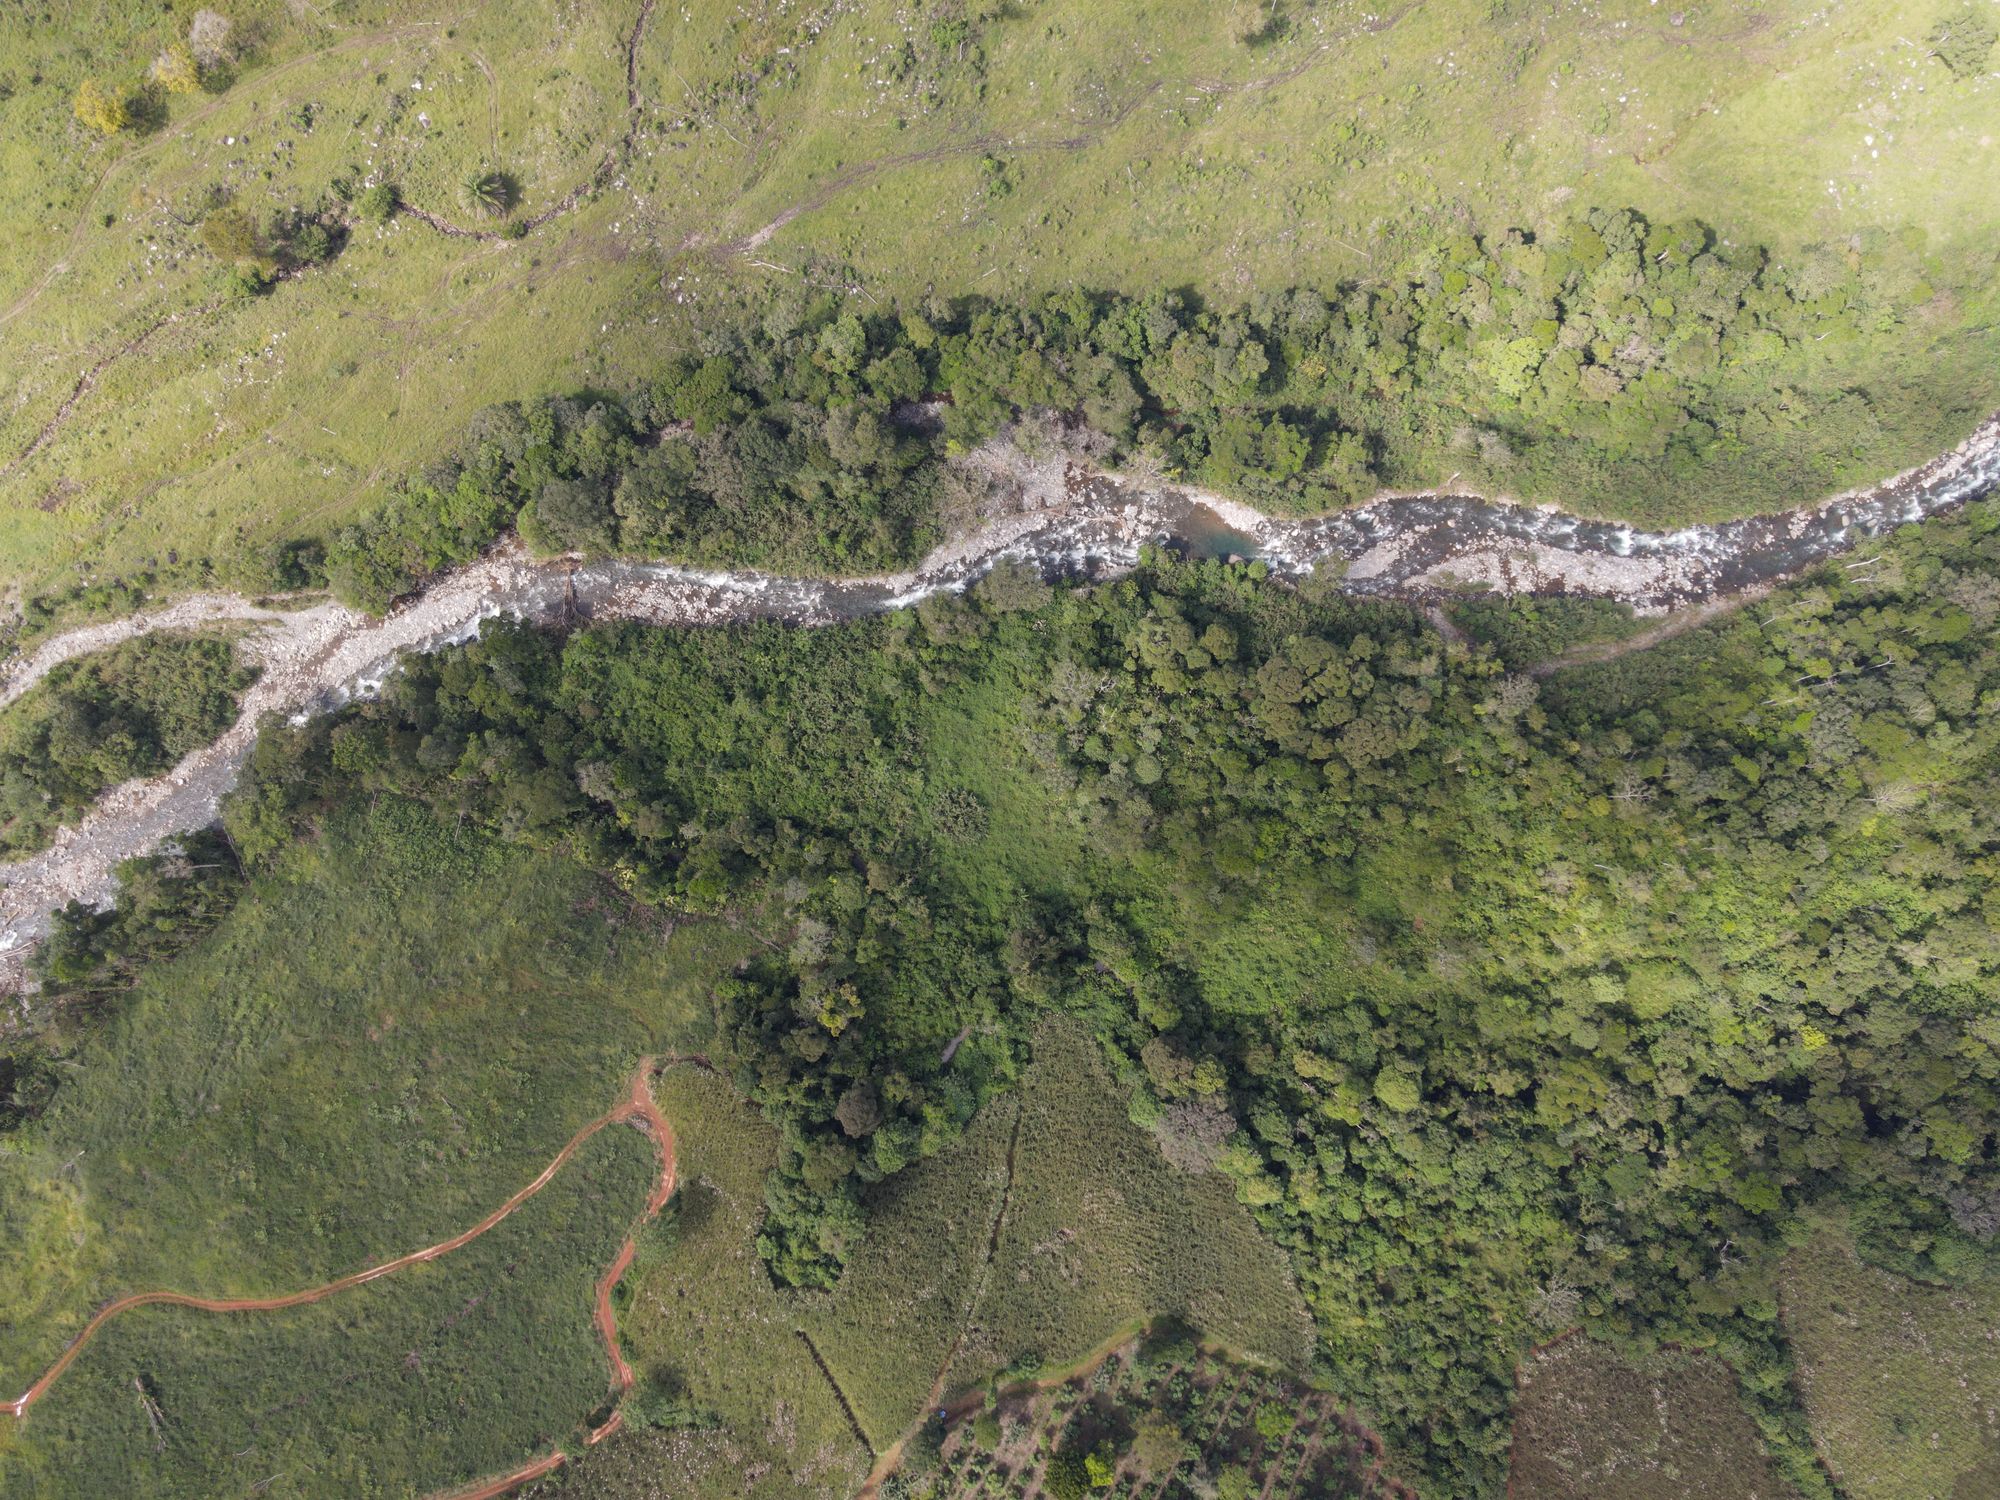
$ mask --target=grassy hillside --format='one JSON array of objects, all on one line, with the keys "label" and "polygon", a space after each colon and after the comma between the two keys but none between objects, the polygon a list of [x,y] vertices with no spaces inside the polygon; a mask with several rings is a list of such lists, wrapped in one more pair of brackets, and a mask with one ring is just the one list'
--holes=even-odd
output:
[{"label": "grassy hillside", "polygon": [[680,1176],[675,1207],[645,1234],[639,1261],[621,1288],[621,1332],[642,1388],[665,1392],[682,1414],[650,1428],[642,1401],[627,1405],[632,1444],[643,1448],[652,1429],[672,1433],[676,1447],[655,1478],[687,1497],[844,1497],[853,1493],[867,1472],[870,1456],[833,1385],[800,1335],[790,1297],[773,1285],[756,1253],[765,1175],[777,1157],[775,1133],[736,1097],[726,1080],[682,1066],[661,1078],[655,1096],[676,1130]]},{"label": "grassy hillside", "polygon": [[982,1296],[948,1375],[953,1387],[975,1383],[995,1369],[1061,1366],[1112,1337],[1164,1316],[1181,1318],[1223,1345],[1296,1370],[1306,1367],[1312,1352],[1312,1329],[1279,1250],[1261,1236],[1223,1174],[1180,1171],[1169,1165],[1151,1136],[1126,1118],[1123,1093],[1109,1077],[1094,1042],[1077,1027],[1050,1023],[1035,1038],[1035,1063],[1021,1084],[1022,1125],[1013,1163],[1015,1185]]},{"label": "grassy hillside", "polygon": [[110,1322],[23,1422],[0,1435],[0,1493],[12,1497],[142,1495],[195,1499],[244,1492],[335,1497],[425,1494],[517,1467],[560,1445],[581,1447],[591,1415],[604,1406],[611,1370],[591,1317],[593,1285],[643,1205],[659,1164],[650,1142],[628,1129],[594,1137],[542,1193],[489,1234],[449,1256],[308,1307],[227,1315],[163,1307],[143,1307]]},{"label": "grassy hillside", "polygon": [[328,839],[292,849],[196,950],[89,1017],[58,1065],[54,1103],[0,1160],[0,1388],[24,1389],[96,1304],[117,1293],[156,1287],[227,1297],[286,1293],[442,1239],[476,1222],[538,1172],[576,1129],[611,1106],[640,1054],[679,1038],[699,1011],[699,990],[731,940],[717,927],[663,944],[654,925],[633,921],[603,885],[565,864],[445,830],[423,813],[396,803],[343,821]]},{"label": "grassy hillside", "polygon": [[[9,72],[0,105],[10,187],[0,190],[0,317],[15,358],[0,377],[0,577],[41,586],[145,567],[253,572],[265,545],[349,515],[445,446],[479,405],[545,390],[635,385],[720,308],[824,284],[867,302],[1074,285],[1183,286],[1228,302],[1274,287],[1382,277],[1410,248],[1467,227],[1536,226],[1583,206],[1631,206],[1658,220],[1700,214],[1729,242],[1769,244],[1780,261],[1858,253],[1902,260],[1929,291],[1896,326],[1816,348],[1780,377],[1801,389],[1896,393],[1880,430],[1861,430],[1830,472],[1856,478],[1921,457],[1994,403],[1991,326],[1993,78],[1957,80],[1919,44],[1929,18],[1886,0],[1822,11],[1797,0],[1680,11],[1615,0],[1551,19],[1539,7],[1453,3],[1383,9],[1285,0],[1273,7],[1064,0],[1004,9],[962,4],[679,8],[584,0],[556,11],[508,2],[463,15],[425,5],[234,6],[233,56],[194,95],[163,94],[138,126],[99,140],[70,108],[83,80],[134,84],[189,22],[181,8],[138,23],[116,5],[78,6],[0,43],[38,68]],[[246,298],[201,227],[229,208],[316,213],[336,229],[337,254]],[[376,181],[465,238],[410,213],[377,223],[358,205]],[[494,172],[508,180],[489,216],[466,183]]]}]

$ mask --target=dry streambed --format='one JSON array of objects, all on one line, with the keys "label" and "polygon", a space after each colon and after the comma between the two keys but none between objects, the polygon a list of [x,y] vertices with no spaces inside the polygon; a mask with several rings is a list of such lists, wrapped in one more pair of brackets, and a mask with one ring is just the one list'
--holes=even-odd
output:
[{"label": "dry streambed", "polygon": [[1018,561],[1051,576],[1104,577],[1131,569],[1144,545],[1167,542],[1204,555],[1258,557],[1282,575],[1300,576],[1323,564],[1342,567],[1346,588],[1365,593],[1418,593],[1448,585],[1480,582],[1505,591],[1586,593],[1622,599],[1651,614],[1715,600],[1780,578],[1873,536],[1980,496],[2000,485],[2000,416],[1950,453],[1881,485],[1781,515],[1658,534],[1499,500],[1443,493],[1392,497],[1316,520],[1286,521],[1200,491],[1090,471],[1058,457],[1039,465],[986,453],[999,513],[906,573],[866,579],[809,579],[621,561],[534,560],[512,542],[439,579],[379,620],[330,602],[285,611],[233,596],[199,595],[125,619],[87,626],[45,642],[0,682],[0,707],[15,700],[58,663],[153,631],[231,622],[249,626],[242,648],[261,671],[230,730],[161,777],[119,785],[41,853],[0,868],[0,983],[21,983],[26,956],[69,900],[105,905],[115,896],[117,864],[213,821],[266,715],[305,716],[378,691],[401,654],[467,641],[492,617],[634,619],[662,626],[700,626],[764,618],[814,625],[907,606],[933,593],[962,589],[1001,561]]}]

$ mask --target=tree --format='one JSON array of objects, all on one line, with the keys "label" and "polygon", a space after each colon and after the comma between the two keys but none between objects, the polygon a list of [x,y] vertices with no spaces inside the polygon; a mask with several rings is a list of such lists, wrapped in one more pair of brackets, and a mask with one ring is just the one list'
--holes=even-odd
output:
[{"label": "tree", "polygon": [[80,86],[74,100],[73,108],[77,119],[88,127],[107,137],[127,128],[133,122],[128,94],[122,87],[101,85],[94,79],[86,79]]},{"label": "tree", "polygon": [[229,61],[232,51],[232,24],[228,18],[213,10],[201,9],[191,19],[188,42],[195,58],[203,68],[219,67]]},{"label": "tree", "polygon": [[1150,1479],[1157,1479],[1175,1467],[1189,1455],[1191,1445],[1177,1424],[1166,1414],[1156,1411],[1148,1413],[1138,1422],[1131,1448],[1132,1457],[1141,1472]]},{"label": "tree", "polygon": [[288,235],[288,244],[294,259],[305,264],[319,264],[331,258],[337,247],[332,231],[317,217],[307,217],[298,222]]},{"label": "tree", "polygon": [[1043,1487],[1052,1500],[1081,1500],[1091,1486],[1091,1477],[1086,1466],[1085,1455],[1073,1449],[1065,1449],[1053,1455],[1046,1464]]},{"label": "tree", "polygon": [[1116,1481],[1116,1455],[1110,1444],[1102,1443],[1084,1458],[1084,1468],[1089,1487],[1095,1489],[1109,1489]]},{"label": "tree", "polygon": [[1958,12],[1942,17],[1935,23],[1927,37],[1932,55],[1942,62],[1957,79],[1968,80],[1984,74],[1993,45],[2000,34],[1991,18],[1972,5],[1968,5]]},{"label": "tree", "polygon": [[550,550],[607,553],[615,548],[616,526],[609,490],[601,479],[551,479],[542,489],[534,506],[532,530],[539,534],[529,539]]},{"label": "tree", "polygon": [[462,190],[468,205],[489,217],[498,218],[505,215],[517,200],[517,189],[512,179],[505,173],[496,169],[475,169],[466,176],[462,184]]},{"label": "tree", "polygon": [[857,1080],[842,1095],[835,1109],[835,1117],[845,1134],[851,1138],[857,1138],[868,1134],[876,1129],[882,1120],[882,1110],[879,1098],[873,1086],[867,1080]]},{"label": "tree", "polygon": [[1212,1169],[1220,1159],[1223,1146],[1236,1127],[1236,1120],[1223,1105],[1207,1097],[1178,1101],[1167,1107],[1153,1127],[1162,1155],[1174,1166],[1183,1172],[1200,1172]]},{"label": "tree", "polygon": [[171,44],[156,57],[150,69],[152,78],[169,93],[190,94],[198,91],[200,84],[199,68],[187,45],[177,42]]}]

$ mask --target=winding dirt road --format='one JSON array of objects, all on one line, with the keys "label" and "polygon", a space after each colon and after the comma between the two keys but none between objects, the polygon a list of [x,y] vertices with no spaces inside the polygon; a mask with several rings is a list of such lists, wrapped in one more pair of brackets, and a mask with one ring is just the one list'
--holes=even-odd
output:
[{"label": "winding dirt road", "polygon": [[[659,1148],[661,1169],[650,1197],[607,1272],[596,1283],[594,1320],[607,1348],[614,1397],[630,1389],[634,1376],[619,1348],[611,1292],[635,1258],[638,1230],[663,1209],[677,1185],[674,1132],[652,1097],[653,1058],[644,1058],[631,1081],[627,1097],[615,1107],[579,1129],[537,1176],[475,1225],[446,1240],[318,1286],[281,1296],[253,1298],[209,1298],[165,1290],[142,1291],[117,1298],[100,1309],[51,1365],[20,1397],[0,1408],[19,1420],[75,1361],[98,1331],[115,1316],[146,1305],[170,1305],[217,1313],[277,1311],[318,1302],[455,1251],[491,1230],[544,1188],[583,1144],[607,1126],[630,1121],[645,1129]],[[474,1500],[497,1495],[547,1473],[567,1460],[560,1448],[522,1468],[450,1494],[450,1500]],[[621,1419],[615,1411],[609,1420],[586,1438],[586,1447],[617,1431]]]}]

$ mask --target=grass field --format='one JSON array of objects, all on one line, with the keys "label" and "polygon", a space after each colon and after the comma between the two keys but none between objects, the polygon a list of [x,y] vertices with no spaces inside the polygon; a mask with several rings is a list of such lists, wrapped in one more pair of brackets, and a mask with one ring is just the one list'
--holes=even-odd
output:
[{"label": "grass field", "polygon": [[[732,960],[739,940],[717,923],[669,935],[575,865],[455,832],[400,802],[341,817],[324,839],[294,846],[201,945],[107,1005],[58,1064],[60,1088],[46,1117],[12,1136],[0,1176],[0,1388],[24,1389],[100,1300],[153,1286],[211,1295],[265,1295],[292,1291],[442,1239],[474,1223],[535,1176],[576,1129],[614,1104],[639,1055],[683,1044],[705,1018],[706,981]],[[211,1437],[190,1427],[183,1440],[198,1448]]]},{"label": "grass field", "polygon": [[971,1302],[987,1279],[986,1263],[998,1217],[1009,1201],[1010,1154],[1020,1103],[1004,1097],[983,1111],[963,1138],[938,1156],[916,1164],[880,1185],[866,1203],[869,1232],[832,1294],[803,1303],[802,1317],[877,1452],[884,1451],[924,1408],[930,1388],[966,1324]]},{"label": "grass field", "polygon": [[[722,302],[765,306],[812,281],[878,300],[1085,284],[1188,287],[1233,301],[1267,287],[1384,275],[1404,247],[1457,224],[1538,223],[1566,207],[1628,204],[1658,218],[1700,213],[1731,240],[1768,242],[1779,256],[1867,231],[1914,248],[1937,295],[1902,333],[1820,356],[1788,379],[1881,386],[1921,378],[1929,399],[1868,440],[1865,462],[1885,471],[1924,455],[1998,400],[1984,335],[1928,350],[1933,335],[1990,324],[1994,79],[1955,82],[1907,38],[1928,22],[1893,0],[1864,0],[1829,12],[1796,0],[1668,13],[1633,0],[1582,4],[1556,24],[1535,7],[1446,4],[1379,9],[1286,0],[1272,8],[1100,0],[991,11],[942,3],[652,8],[632,57],[639,113],[626,116],[626,50],[639,5],[582,0],[552,10],[510,1],[468,12],[350,0],[313,7],[233,6],[240,54],[221,92],[169,97],[151,130],[95,141],[68,108],[83,78],[135,82],[186,21],[101,3],[65,8],[53,24],[0,18],[0,51],[38,61],[0,88],[0,314],[14,358],[0,377],[0,579],[37,589],[154,565],[171,581],[213,560],[240,576],[264,544],[347,516],[444,446],[480,404],[549,389],[636,383]],[[342,254],[257,298],[232,299],[195,226],[224,197],[254,209],[324,206],[355,222]],[[392,179],[410,204],[464,228],[488,223],[464,199],[468,173],[499,169],[518,186],[512,216],[529,222],[564,203],[610,153],[616,161],[602,189],[518,240],[451,237],[408,215],[378,226],[341,207],[334,186]]]},{"label": "grass field", "polygon": [[1787,1263],[1783,1307],[1785,1326],[1796,1353],[1802,1394],[1818,1451],[1854,1500],[1970,1500],[2000,1492],[2000,1356],[1994,1331],[2000,1327],[2000,1279],[1991,1276],[1954,1288],[1928,1287],[1857,1260],[1836,1229],[1828,1229]]},{"label": "grass field", "polygon": [[161,1307],[140,1308],[111,1322],[19,1426],[0,1464],[0,1492],[12,1497],[209,1496],[242,1493],[303,1496],[416,1495],[512,1469],[561,1444],[581,1447],[585,1422],[605,1403],[611,1370],[592,1321],[593,1283],[632,1224],[659,1167],[652,1143],[633,1131],[616,1129],[592,1138],[544,1192],[487,1235],[449,1256],[311,1306],[284,1311],[224,1315]]},{"label": "grass field", "polygon": [[1591,1500],[1612,1494],[1630,1500],[1795,1500],[1797,1492],[1774,1470],[1755,1427],[1737,1398],[1735,1374],[1711,1357],[1667,1351],[1636,1359],[1581,1335],[1572,1335],[1528,1356],[1521,1373],[1508,1493],[1513,1500]]}]

